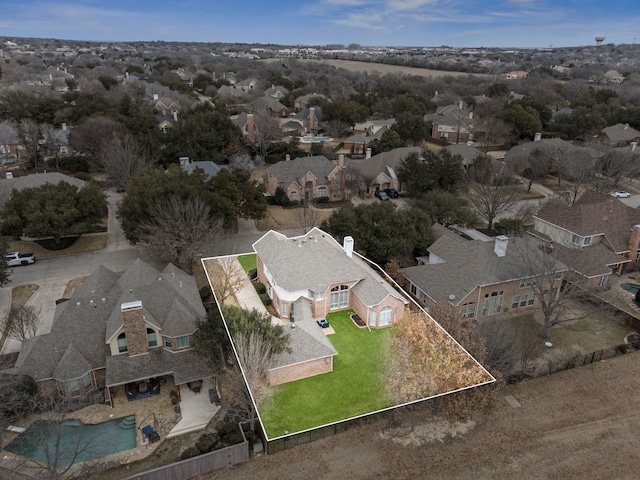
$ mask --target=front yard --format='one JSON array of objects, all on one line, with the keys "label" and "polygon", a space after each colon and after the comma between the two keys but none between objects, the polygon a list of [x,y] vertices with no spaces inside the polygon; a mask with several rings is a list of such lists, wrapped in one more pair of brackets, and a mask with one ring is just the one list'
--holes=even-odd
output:
[{"label": "front yard", "polygon": [[282,436],[285,431],[293,433],[369,413],[392,406],[391,400],[386,397],[383,382],[383,373],[389,351],[391,328],[371,330],[356,327],[349,316],[352,311],[343,311],[330,314],[326,316],[336,333],[328,337],[338,352],[334,359],[333,372],[273,387],[268,397],[258,408],[262,422],[268,437],[272,439]]}]

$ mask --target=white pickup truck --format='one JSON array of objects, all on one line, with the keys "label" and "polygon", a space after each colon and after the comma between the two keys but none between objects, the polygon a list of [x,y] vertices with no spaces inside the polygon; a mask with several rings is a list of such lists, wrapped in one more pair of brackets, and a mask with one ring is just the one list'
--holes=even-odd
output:
[{"label": "white pickup truck", "polygon": [[8,266],[22,266],[35,263],[35,254],[30,253],[11,252],[6,254],[6,259]]}]

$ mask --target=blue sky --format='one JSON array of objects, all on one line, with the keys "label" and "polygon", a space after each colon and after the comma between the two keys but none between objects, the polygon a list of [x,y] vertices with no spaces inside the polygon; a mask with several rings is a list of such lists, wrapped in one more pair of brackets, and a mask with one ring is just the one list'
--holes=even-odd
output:
[{"label": "blue sky", "polygon": [[359,44],[369,46],[433,46],[448,45],[456,47],[523,47],[574,46],[594,44],[594,36],[606,36],[605,43],[634,43],[640,40],[640,11],[637,0],[317,0],[182,0],[76,1],[0,0],[0,36],[54,38],[97,41],[142,41],[147,40],[217,42],[277,43],[291,45]]}]

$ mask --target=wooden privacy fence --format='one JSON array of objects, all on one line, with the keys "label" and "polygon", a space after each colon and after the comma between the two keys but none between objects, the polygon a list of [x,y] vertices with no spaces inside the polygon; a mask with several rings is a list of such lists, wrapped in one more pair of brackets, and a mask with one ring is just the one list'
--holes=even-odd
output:
[{"label": "wooden privacy fence", "polygon": [[241,443],[204,454],[161,467],[134,475],[127,478],[127,480],[185,480],[223,468],[248,461],[249,457],[249,443],[246,439]]}]

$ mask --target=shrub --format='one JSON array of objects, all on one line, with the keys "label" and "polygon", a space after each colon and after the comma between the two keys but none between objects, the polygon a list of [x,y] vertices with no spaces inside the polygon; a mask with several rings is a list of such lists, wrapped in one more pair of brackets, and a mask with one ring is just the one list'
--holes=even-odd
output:
[{"label": "shrub", "polygon": [[206,453],[212,451],[219,440],[217,433],[205,433],[199,437],[195,444],[195,448],[196,447],[200,453]]},{"label": "shrub", "polygon": [[84,181],[91,181],[92,179],[92,177],[87,173],[83,172],[79,172],[74,175],[74,177]]},{"label": "shrub", "polygon": [[75,173],[80,172],[89,172],[90,167],[87,157],[79,156],[69,156],[61,159],[59,163],[61,169],[70,171]]},{"label": "shrub", "polygon": [[253,281],[253,280],[257,279],[257,269],[254,268],[254,269],[249,270],[248,274],[250,279]]},{"label": "shrub", "polygon": [[262,303],[266,306],[271,304],[273,302],[267,293],[262,293],[264,294],[260,294],[260,296]]},{"label": "shrub", "polygon": [[204,285],[206,286],[201,287],[199,291],[200,296],[203,301],[211,296],[212,293],[210,288],[208,285]]},{"label": "shrub", "polygon": [[254,284],[255,289],[258,294],[261,295],[266,293],[266,288],[264,284],[260,282]]},{"label": "shrub", "polygon": [[201,453],[196,446],[191,446],[186,449],[180,454],[179,459],[180,460],[184,460],[197,456]]},{"label": "shrub", "polygon": [[314,203],[319,204],[329,203],[329,197],[319,197],[314,199]]}]

